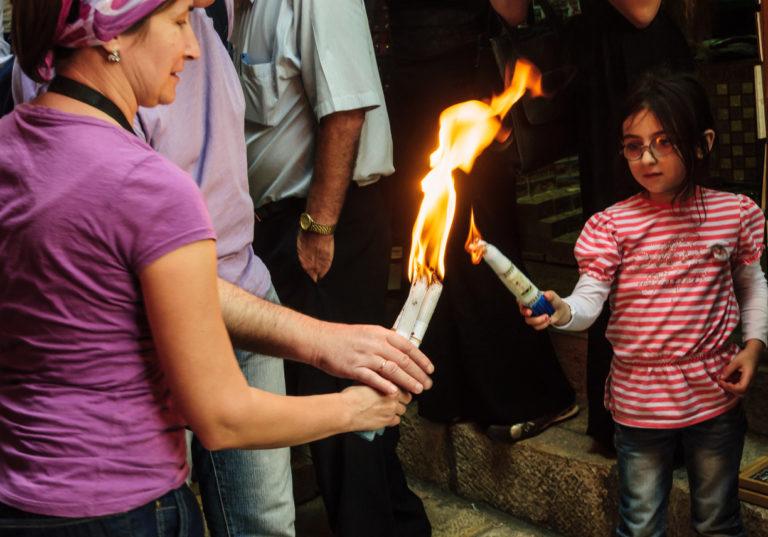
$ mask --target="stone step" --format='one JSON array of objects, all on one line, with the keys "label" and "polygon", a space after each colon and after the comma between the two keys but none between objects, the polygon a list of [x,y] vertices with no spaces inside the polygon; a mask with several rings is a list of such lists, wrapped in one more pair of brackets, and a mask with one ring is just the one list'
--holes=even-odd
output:
[{"label": "stone step", "polygon": [[[579,179],[578,158],[574,156],[570,156],[560,160],[550,165],[526,174],[519,175],[517,179],[517,192],[518,196],[525,196],[559,187],[565,185],[579,185]],[[516,169],[511,169],[509,173],[517,174]]]},{"label": "stone step", "polygon": [[547,246],[544,259],[547,263],[571,266],[575,268],[577,264],[574,255],[574,246],[580,234],[580,230],[568,232],[552,239]]},{"label": "stone step", "polygon": [[574,247],[575,243],[581,231],[571,231],[543,242],[539,242],[523,239],[523,244],[532,250],[522,250],[523,259],[539,263],[543,263],[559,265],[575,268],[577,265],[574,255]]},{"label": "stone step", "polygon": [[555,238],[574,231],[580,231],[582,223],[582,217],[581,208],[569,210],[537,220],[529,220],[520,223],[521,234],[523,241],[523,250],[527,252],[546,252],[546,246]]},{"label": "stone step", "polygon": [[544,191],[529,195],[518,197],[517,201],[519,218],[522,225],[535,220],[539,220],[560,213],[577,209],[581,207],[581,198],[579,185],[569,185],[564,187],[548,189]]},{"label": "stone step", "polygon": [[[401,437],[398,452],[407,472],[469,500],[483,502],[510,515],[570,537],[602,537],[612,535],[617,521],[618,486],[616,461],[593,452],[591,439],[586,435],[586,411],[570,421],[551,427],[538,436],[512,445],[491,441],[475,424],[461,423],[449,426],[433,423],[418,417],[415,402],[408,410],[401,425]],[[669,512],[669,537],[688,537],[693,535],[688,526],[690,508],[687,481],[683,470],[675,472]],[[742,513],[749,535],[753,537],[768,537],[768,509],[742,502]],[[746,465],[761,455],[768,453],[768,437],[749,433],[742,463]]]},{"label": "stone step", "polygon": [[[407,479],[409,487],[422,501],[432,529],[430,537],[563,537],[561,534],[547,530],[539,526],[520,520],[493,508],[482,502],[469,501],[426,481],[409,475]],[[296,505],[295,531],[296,537],[334,537],[334,533],[329,526],[322,496],[318,495],[305,502]]]}]

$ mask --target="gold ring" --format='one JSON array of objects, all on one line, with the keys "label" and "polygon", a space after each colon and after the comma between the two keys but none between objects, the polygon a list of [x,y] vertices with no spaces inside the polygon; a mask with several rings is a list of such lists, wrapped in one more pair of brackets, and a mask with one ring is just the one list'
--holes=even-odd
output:
[{"label": "gold ring", "polygon": [[381,364],[378,369],[379,371],[383,371],[384,368],[387,362],[387,360],[383,359],[385,360],[382,360]]}]

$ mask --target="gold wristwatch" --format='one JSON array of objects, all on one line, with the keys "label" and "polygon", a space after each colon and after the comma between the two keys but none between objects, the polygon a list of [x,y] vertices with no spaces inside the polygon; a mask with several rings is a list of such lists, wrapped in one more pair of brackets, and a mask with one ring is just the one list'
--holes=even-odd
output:
[{"label": "gold wristwatch", "polygon": [[331,225],[321,224],[313,220],[311,216],[306,212],[301,213],[299,223],[302,230],[324,235],[333,235],[336,225]]}]

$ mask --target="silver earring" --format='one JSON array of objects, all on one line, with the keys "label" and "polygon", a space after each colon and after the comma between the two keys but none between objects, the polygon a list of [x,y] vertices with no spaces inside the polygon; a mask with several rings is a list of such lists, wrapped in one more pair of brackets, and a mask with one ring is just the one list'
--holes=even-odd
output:
[{"label": "silver earring", "polygon": [[109,62],[116,63],[120,63],[121,60],[118,49],[112,49],[112,51],[108,54],[107,59]]}]

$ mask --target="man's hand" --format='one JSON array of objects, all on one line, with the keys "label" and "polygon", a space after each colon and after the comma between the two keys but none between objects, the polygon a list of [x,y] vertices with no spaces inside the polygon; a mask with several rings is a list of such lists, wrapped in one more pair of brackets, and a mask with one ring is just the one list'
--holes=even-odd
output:
[{"label": "man's hand", "polygon": [[321,369],[334,376],[351,379],[368,385],[384,393],[396,393],[399,386],[412,393],[418,393],[433,386],[429,376],[434,370],[432,363],[417,347],[395,332],[380,326],[339,324],[319,320],[257,297],[230,283],[219,278],[219,297],[226,326],[235,347],[302,362]]},{"label": "man's hand", "polygon": [[327,274],[332,264],[334,252],[334,239],[333,235],[326,235],[300,230],[297,239],[297,251],[299,262],[306,273],[316,282]]},{"label": "man's hand", "polygon": [[417,394],[432,387],[432,382],[428,375],[434,371],[434,367],[428,358],[415,346],[395,332],[379,326],[367,325],[350,325],[331,323],[325,323],[316,351],[317,357],[312,364],[331,375],[354,380],[372,387],[384,393],[396,393],[399,386],[405,390]]}]

